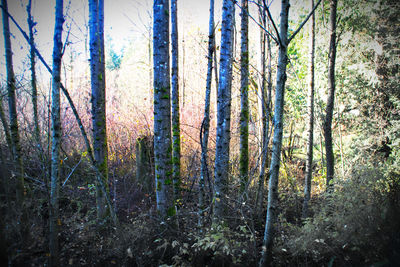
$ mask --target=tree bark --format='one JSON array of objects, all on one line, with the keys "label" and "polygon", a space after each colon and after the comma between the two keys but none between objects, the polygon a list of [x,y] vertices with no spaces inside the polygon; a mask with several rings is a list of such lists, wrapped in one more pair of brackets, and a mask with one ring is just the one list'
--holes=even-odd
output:
[{"label": "tree bark", "polygon": [[154,142],[155,164],[156,193],[157,205],[157,209],[162,219],[168,219],[176,214],[176,208],[174,203],[173,192],[172,153],[171,128],[171,106],[170,97],[171,93],[169,65],[169,0],[155,0],[153,7],[154,16],[153,31],[153,53],[154,75]]},{"label": "tree bark", "polygon": [[[92,101],[93,142],[93,145],[95,164],[102,176],[97,179],[102,179],[107,195],[108,193],[108,155],[107,138],[106,115],[106,86],[104,48],[104,0],[89,0],[90,20],[89,19],[90,28],[90,61],[91,79]],[[106,218],[109,214],[109,208],[107,204],[106,198],[100,185],[96,182],[97,217],[101,220]]]},{"label": "tree bark", "polygon": [[248,180],[249,156],[249,144],[248,140],[249,132],[249,100],[248,96],[249,82],[249,61],[248,34],[249,18],[248,14],[249,10],[248,5],[248,0],[242,0],[241,15],[241,65],[240,69],[241,73],[241,86],[240,90],[241,98],[240,126],[240,172],[241,192],[244,193],[246,189]]},{"label": "tree bark", "polygon": [[284,99],[285,84],[287,76],[286,75],[286,69],[288,61],[287,53],[288,41],[288,26],[289,6],[290,8],[289,0],[281,0],[280,31],[279,35],[280,39],[278,65],[276,87],[275,107],[274,118],[274,132],[272,154],[270,169],[267,214],[263,242],[261,259],[259,265],[262,266],[267,266],[270,264],[273,239],[275,234],[275,225],[278,213],[277,209],[278,201],[278,185],[279,177],[280,159],[282,143],[283,125]]},{"label": "tree bark", "polygon": [[217,105],[217,129],[216,144],[215,167],[215,197],[214,219],[220,222],[226,215],[227,211],[226,207],[228,188],[229,162],[230,129],[231,105],[232,66],[233,39],[234,31],[234,18],[235,12],[234,1],[230,0],[224,0],[223,3],[221,36],[220,73],[217,96],[218,94]]},{"label": "tree bark", "polygon": [[337,0],[330,0],[330,41],[329,54],[328,77],[328,94],[325,119],[323,125],[325,142],[326,158],[326,164],[327,168],[326,179],[327,190],[332,187],[332,182],[334,175],[334,155],[333,151],[332,128],[332,123],[334,107],[335,87],[335,71],[336,49],[336,22]]},{"label": "tree bark", "polygon": [[[302,213],[302,217],[304,218],[308,217],[308,203],[310,199],[311,193],[312,170],[313,156],[313,141],[314,119],[314,71],[315,37],[315,16],[313,12],[311,19],[310,28],[310,51],[309,80],[308,110],[309,118],[307,132],[307,154],[305,174],[304,197]],[[311,8],[315,7],[314,6],[314,0],[311,0]]]},{"label": "tree bark", "polygon": [[201,173],[199,183],[199,219],[198,223],[200,227],[203,226],[203,221],[205,206],[205,180],[209,179],[209,175],[207,165],[208,140],[209,136],[210,120],[210,111],[211,89],[212,80],[213,62],[213,55],[215,47],[214,22],[214,0],[210,0],[210,12],[209,25],[208,54],[207,58],[208,60],[207,69],[206,90],[204,114],[202,126],[200,134],[201,148],[202,149],[201,156]]},{"label": "tree bark", "polygon": [[21,152],[18,121],[16,103],[16,84],[14,72],[13,68],[12,51],[10,35],[9,21],[8,8],[7,0],[2,0],[3,32],[5,43],[5,57],[6,61],[7,81],[8,102],[9,114],[10,129],[11,145],[12,153],[15,166],[16,175],[17,179],[16,184],[16,193],[17,207],[21,208],[23,202],[24,196],[24,173],[23,162]]},{"label": "tree bark", "polygon": [[59,216],[59,205],[58,201],[59,195],[60,158],[61,129],[60,110],[60,96],[61,76],[62,44],[62,29],[64,20],[63,15],[63,0],[56,0],[56,8],[55,21],[54,36],[53,59],[52,86],[52,111],[51,115],[52,137],[51,169],[50,207],[50,213],[49,217],[50,223],[49,241],[50,251],[50,266],[60,266],[59,257],[59,246],[58,237],[59,227],[61,224]]},{"label": "tree bark", "polygon": [[171,101],[172,111],[172,141],[173,147],[172,151],[173,171],[174,191],[176,199],[180,199],[180,186],[181,180],[180,176],[181,162],[180,128],[180,121],[179,88],[179,57],[178,34],[177,4],[177,0],[171,0],[171,28],[172,58],[172,69],[171,67],[172,75],[171,79],[172,89],[172,97]]}]

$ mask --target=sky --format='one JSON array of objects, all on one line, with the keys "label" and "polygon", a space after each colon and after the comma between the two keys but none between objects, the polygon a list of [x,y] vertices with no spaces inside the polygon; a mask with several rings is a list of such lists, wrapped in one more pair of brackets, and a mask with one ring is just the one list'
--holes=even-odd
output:
[{"label": "sky", "polygon": [[[149,26],[152,26],[152,0],[105,0],[105,35],[111,37],[113,48],[119,51],[128,44],[129,40],[133,38],[142,38]],[[37,24],[35,28],[36,30],[35,42],[39,50],[50,66],[53,43],[55,0],[33,0],[33,8],[32,13]],[[64,0],[64,12],[66,19],[64,26],[63,40],[65,40],[68,31],[70,31],[69,40],[76,50],[81,51],[85,50],[85,41],[88,35],[87,34],[88,11],[87,0]],[[208,32],[209,8],[209,0],[180,0],[178,3],[179,28],[181,33],[184,26],[189,24],[196,25],[203,32]],[[22,73],[27,70],[28,54],[28,45],[13,23],[10,21],[12,37],[12,44],[14,65],[15,73]],[[14,17],[24,30],[28,32],[26,20],[27,18],[26,7],[28,0],[8,0],[10,14]],[[1,84],[5,79],[4,43],[3,30],[1,26],[0,51],[0,74]],[[215,17],[217,21],[220,20],[222,11],[222,0],[215,0]],[[279,13],[279,1],[274,0],[271,7],[271,12],[277,17]],[[241,11],[236,6],[236,15]]]}]

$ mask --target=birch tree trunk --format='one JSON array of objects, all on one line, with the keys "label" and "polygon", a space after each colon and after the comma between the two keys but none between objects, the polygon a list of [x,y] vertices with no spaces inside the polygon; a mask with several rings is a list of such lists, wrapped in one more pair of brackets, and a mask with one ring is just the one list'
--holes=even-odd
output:
[{"label": "birch tree trunk", "polygon": [[231,104],[232,67],[233,38],[234,34],[234,18],[235,12],[234,1],[230,0],[224,0],[223,3],[221,36],[220,73],[217,96],[217,129],[216,144],[215,167],[215,199],[214,218],[216,221],[225,217],[227,211],[226,206],[226,198],[228,191],[229,159],[230,130]]},{"label": "birch tree trunk", "polygon": [[15,166],[16,176],[16,195],[17,207],[21,208],[23,202],[24,196],[24,173],[19,136],[19,130],[17,113],[16,104],[16,85],[14,72],[13,67],[12,52],[9,23],[8,8],[7,0],[3,0],[1,1],[3,8],[2,7],[3,27],[3,33],[4,37],[7,78],[8,105],[9,111],[10,132],[11,142],[11,148],[14,162]]},{"label": "birch tree trunk", "polygon": [[209,23],[208,56],[207,55],[208,62],[207,67],[206,90],[205,102],[204,115],[200,134],[201,148],[202,149],[201,156],[201,171],[199,183],[200,190],[199,195],[199,219],[198,223],[200,227],[203,225],[203,221],[205,205],[205,179],[209,179],[209,175],[207,165],[208,140],[209,136],[210,120],[210,110],[211,88],[212,81],[213,61],[213,55],[215,47],[214,22],[214,0],[210,0],[210,14]]},{"label": "birch tree trunk", "polygon": [[249,81],[249,64],[248,33],[249,15],[248,0],[242,0],[241,15],[241,65],[240,69],[241,73],[241,87],[240,91],[241,97],[240,128],[240,171],[241,193],[245,192],[247,185],[248,180],[249,156],[249,145],[248,141],[249,129],[249,101],[248,97]]},{"label": "birch tree trunk", "polygon": [[173,147],[172,151],[173,173],[174,191],[176,199],[180,199],[180,172],[181,166],[180,162],[181,156],[180,135],[180,131],[179,88],[179,57],[178,34],[177,4],[177,0],[171,0],[171,32],[172,54],[172,69],[171,67],[172,74],[172,97],[171,101],[172,109],[172,139]]},{"label": "birch tree trunk", "polygon": [[332,123],[334,107],[335,87],[335,71],[336,49],[336,22],[337,0],[330,0],[330,39],[329,54],[328,77],[328,87],[329,85],[325,118],[323,126],[324,132],[325,143],[327,172],[326,177],[327,190],[331,189],[332,181],[334,174],[334,156],[333,151],[332,128]]},{"label": "birch tree trunk", "polygon": [[[313,13],[311,18],[310,29],[310,50],[309,81],[308,111],[309,117],[307,132],[307,154],[305,174],[304,197],[303,207],[302,212],[302,217],[304,218],[308,217],[308,203],[310,199],[311,193],[312,170],[313,156],[313,141],[314,119],[314,71],[315,37],[315,14]],[[311,8],[315,7],[314,6],[314,0],[311,0]]]},{"label": "birch tree trunk", "polygon": [[171,93],[169,65],[169,0],[154,0],[153,11],[154,16],[153,27],[153,53],[154,75],[154,144],[156,189],[157,209],[162,219],[168,219],[176,214],[176,208],[174,203],[173,192],[172,153],[171,128],[171,106],[170,97]]},{"label": "birch tree trunk", "polygon": [[32,16],[31,12],[32,6],[32,0],[29,0],[27,7],[28,20],[27,18],[27,20],[29,28],[29,32],[30,54],[30,60],[31,82],[31,88],[33,112],[34,128],[34,134],[35,140],[39,146],[41,145],[40,138],[40,132],[38,116],[37,93],[36,75],[35,62],[34,37],[34,29],[35,23]]},{"label": "birch tree trunk", "polygon": [[[105,187],[106,194],[108,194],[108,157],[107,138],[106,115],[106,95],[105,68],[104,45],[104,0],[90,0],[89,3],[90,18],[89,22],[90,26],[90,62],[91,78],[92,100],[93,143],[93,145],[95,164],[99,171],[98,175],[102,176],[97,178],[102,180]],[[97,181],[96,191],[97,213],[98,219],[105,219],[109,214],[109,208],[107,204],[106,197],[98,182]]]},{"label": "birch tree trunk", "polygon": [[280,28],[279,38],[280,38],[276,90],[274,120],[274,132],[269,182],[268,201],[266,221],[262,250],[262,254],[260,262],[260,266],[265,266],[270,265],[272,245],[275,232],[275,225],[278,213],[277,209],[278,201],[278,185],[279,177],[280,159],[282,143],[283,125],[284,99],[285,84],[287,76],[286,75],[286,69],[288,61],[287,53],[288,41],[288,26],[289,6],[290,8],[289,0],[281,0]]},{"label": "birch tree trunk", "polygon": [[60,223],[59,212],[59,202],[58,204],[59,190],[60,162],[61,125],[60,114],[60,98],[61,76],[62,42],[62,29],[64,20],[63,13],[63,0],[56,0],[55,26],[54,31],[53,63],[52,82],[52,102],[51,115],[52,141],[51,164],[51,177],[50,200],[50,212],[49,216],[50,226],[49,238],[50,256],[50,266],[60,266],[59,257],[59,247],[58,236]]}]

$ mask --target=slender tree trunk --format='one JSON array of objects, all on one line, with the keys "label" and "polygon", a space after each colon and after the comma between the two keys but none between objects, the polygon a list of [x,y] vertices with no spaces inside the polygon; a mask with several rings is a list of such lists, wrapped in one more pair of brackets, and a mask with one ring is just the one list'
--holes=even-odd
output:
[{"label": "slender tree trunk", "polygon": [[10,132],[9,127],[3,107],[3,100],[4,99],[0,98],[0,117],[3,127],[6,139],[6,140],[11,157],[13,157],[12,154],[12,144]]},{"label": "slender tree trunk", "polygon": [[59,227],[61,224],[59,216],[59,202],[58,204],[59,190],[60,162],[61,125],[60,114],[60,96],[61,76],[62,44],[62,29],[64,20],[63,15],[63,0],[56,0],[55,26],[54,31],[53,63],[52,84],[52,110],[51,119],[52,137],[51,170],[50,206],[50,213],[49,217],[50,225],[49,239],[50,253],[50,266],[60,266],[59,257],[59,244],[58,239]]},{"label": "slender tree trunk", "polygon": [[[219,82],[218,67],[219,61],[218,63],[217,54],[217,50],[215,34],[215,26],[214,29],[214,41],[213,39],[214,45],[214,63],[213,61],[214,66],[214,70],[215,82],[216,90],[215,97],[216,95],[215,101],[215,103],[214,108],[216,112],[218,109],[217,105],[218,103],[218,88]],[[216,129],[216,125],[215,123],[215,127]]]},{"label": "slender tree trunk", "polygon": [[152,54],[152,31],[151,27],[149,27],[148,31],[148,55],[149,73],[149,95],[148,100],[149,98],[149,104],[153,104],[151,102],[153,91],[152,93],[153,81],[153,75]]},{"label": "slender tree trunk", "polygon": [[208,142],[210,122],[210,110],[211,88],[212,81],[213,61],[214,46],[215,42],[214,27],[214,0],[210,0],[210,8],[209,29],[208,52],[208,57],[206,87],[205,105],[204,112],[204,116],[200,135],[202,152],[201,157],[201,173],[199,183],[200,190],[199,195],[199,221],[198,223],[200,227],[203,226],[203,221],[205,205],[205,181],[209,176],[207,165],[207,160]]},{"label": "slender tree trunk", "polygon": [[179,60],[178,33],[177,5],[177,0],[171,0],[171,32],[172,54],[172,69],[171,67],[172,75],[172,99],[171,103],[172,109],[172,139],[173,147],[172,151],[173,171],[174,191],[176,199],[180,199],[180,181],[181,157],[180,134],[180,121],[179,98]]},{"label": "slender tree trunk", "polygon": [[[311,193],[312,170],[313,156],[313,145],[314,137],[313,139],[314,123],[314,64],[315,42],[315,14],[313,13],[311,18],[310,29],[310,60],[309,71],[310,71],[309,82],[308,110],[309,118],[307,133],[308,136],[307,141],[307,154],[305,174],[304,197],[303,207],[302,212],[302,217],[305,218],[308,216],[308,203],[310,199]],[[315,7],[314,6],[314,0],[311,0],[311,8]]]},{"label": "slender tree trunk", "polygon": [[186,55],[185,38],[184,34],[183,32],[182,45],[182,107],[184,107],[186,102],[185,101],[185,92],[186,84],[185,73],[186,59]]},{"label": "slender tree trunk", "polygon": [[336,49],[336,22],[337,0],[330,0],[330,41],[329,54],[328,77],[328,85],[329,85],[325,119],[323,127],[324,131],[325,144],[326,156],[326,161],[327,171],[326,178],[327,190],[331,189],[332,180],[334,176],[334,156],[333,152],[332,129],[332,123],[334,107],[335,87],[335,71]]},{"label": "slender tree trunk", "polygon": [[275,109],[274,116],[274,132],[272,154],[270,169],[267,214],[265,228],[260,266],[266,266],[270,264],[271,259],[272,245],[275,232],[275,225],[278,213],[278,185],[279,177],[280,159],[282,143],[283,127],[284,97],[286,77],[286,68],[288,61],[287,51],[288,43],[288,26],[289,6],[290,8],[289,0],[281,0],[280,29],[280,39],[278,65],[276,87]]},{"label": "slender tree trunk", "polygon": [[[3,103],[3,99],[1,96],[0,101],[0,117],[3,127],[6,139],[8,149],[9,153],[4,153],[0,148],[0,156],[1,164],[5,163],[5,159],[3,155],[3,153],[7,156],[6,158],[7,160],[9,155],[12,159],[12,144],[11,137],[8,124],[5,113],[4,114]],[[9,170],[6,169],[2,170],[3,165],[2,167],[0,164],[0,173],[2,177],[0,182],[3,186],[6,201],[8,210],[11,210],[10,193],[10,188],[9,184],[10,184],[11,175],[9,174]]]},{"label": "slender tree trunk", "polygon": [[223,5],[221,38],[220,73],[217,96],[218,94],[217,105],[217,129],[216,144],[215,167],[215,198],[214,219],[217,221],[224,218],[227,212],[226,206],[228,189],[230,133],[231,101],[232,69],[233,36],[234,34],[234,19],[235,11],[234,2],[231,0],[224,0]]},{"label": "slender tree trunk", "polygon": [[[90,61],[91,77],[92,99],[93,141],[93,145],[95,164],[99,171],[99,175],[98,179],[102,179],[105,189],[107,195],[108,193],[108,157],[107,138],[106,115],[106,92],[104,48],[104,0],[89,0],[90,18]],[[107,204],[106,196],[97,181],[96,191],[97,213],[98,219],[105,219],[109,214],[109,208]]]},{"label": "slender tree trunk", "polygon": [[[261,157],[261,167],[259,177],[257,194],[256,199],[256,206],[255,210],[257,214],[261,215],[261,210],[264,197],[264,190],[265,174],[268,163],[269,147],[269,132],[270,112],[270,108],[272,88],[272,53],[271,48],[270,37],[266,34],[264,29],[260,29],[261,49],[261,69],[262,67],[261,78],[262,83],[260,96],[261,94],[262,126],[262,134]],[[265,8],[260,7],[259,11],[260,13],[260,22],[265,28],[267,24],[266,19]],[[268,64],[267,73],[266,72],[265,60],[266,56],[266,51],[265,46],[267,45],[268,60],[267,63]],[[267,96],[265,96],[265,88],[267,82]],[[262,6],[262,2],[263,1],[259,0],[259,5]]]},{"label": "slender tree trunk", "polygon": [[249,134],[249,101],[248,97],[249,81],[249,60],[248,37],[248,30],[249,18],[248,14],[249,10],[248,5],[248,0],[242,0],[241,27],[241,87],[240,91],[241,95],[241,101],[240,124],[240,168],[241,190],[242,194],[246,189],[248,180],[249,150],[248,136]]},{"label": "slender tree trunk", "polygon": [[[259,89],[259,105],[260,129],[259,133],[261,137],[260,152],[261,161],[257,195],[256,198],[256,213],[260,212],[259,208],[261,208],[264,188],[264,177],[266,164],[264,154],[264,147],[265,127],[265,108],[264,104],[265,96],[266,74],[266,34],[264,29],[260,28],[260,36],[261,68],[261,83]],[[259,22],[265,29],[266,23],[266,11],[263,5],[262,0],[258,0],[259,10]]]},{"label": "slender tree trunk", "polygon": [[23,202],[24,196],[24,173],[20,142],[19,135],[19,130],[17,114],[16,101],[16,91],[15,78],[13,69],[12,52],[9,24],[8,5],[6,0],[1,1],[3,7],[2,11],[3,21],[3,31],[5,43],[5,53],[7,76],[7,82],[8,100],[9,112],[10,132],[12,148],[12,153],[16,171],[17,182],[16,183],[16,191],[17,207],[21,208]]},{"label": "slender tree trunk", "polygon": [[32,16],[31,12],[32,6],[32,0],[29,0],[27,7],[28,18],[27,20],[29,28],[29,32],[30,54],[30,60],[31,82],[31,89],[33,110],[34,130],[34,134],[35,140],[40,147],[40,133],[38,115],[37,92],[36,76],[35,63],[34,37],[34,29],[35,23]]},{"label": "slender tree trunk", "polygon": [[170,97],[171,93],[169,65],[169,0],[155,0],[153,7],[154,11],[153,38],[153,53],[154,75],[154,142],[155,164],[156,193],[157,203],[157,209],[162,219],[168,218],[176,214],[176,208],[174,204],[173,192],[172,153],[171,128],[171,106]]},{"label": "slender tree trunk", "polygon": [[321,130],[319,134],[320,144],[319,143],[320,147],[320,151],[321,165],[322,167],[325,166],[324,154],[323,145],[323,140],[322,131],[324,130]]}]

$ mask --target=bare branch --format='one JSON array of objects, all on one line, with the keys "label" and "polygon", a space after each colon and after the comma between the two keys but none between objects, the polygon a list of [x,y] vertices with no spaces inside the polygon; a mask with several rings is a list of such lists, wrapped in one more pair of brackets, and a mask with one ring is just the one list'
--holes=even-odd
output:
[{"label": "bare branch", "polygon": [[[89,156],[92,162],[94,162],[94,158],[91,146],[89,141],[85,130],[79,115],[75,106],[67,90],[61,82],[61,89],[66,97],[69,103],[74,114],[80,129],[86,145]],[[19,30],[29,44],[31,45],[39,59],[43,64],[50,74],[52,74],[52,70],[50,67],[46,62],[34,44],[31,44],[31,43],[27,34],[20,26],[12,16],[6,11],[9,17],[13,22]],[[4,10],[5,10],[1,4],[0,7]]]},{"label": "bare branch", "polygon": [[[276,44],[279,44],[278,39],[273,35],[262,25],[258,22],[256,20],[248,11],[245,11],[250,18],[262,29],[274,40]],[[241,10],[242,8],[236,1],[235,3]],[[243,10],[242,11],[243,13]]]},{"label": "bare branch", "polygon": [[279,45],[283,45],[282,44],[280,37],[279,32],[273,19],[272,20],[272,16],[269,10],[269,8],[266,4],[265,0],[263,0],[263,3],[264,7],[267,11],[267,12],[269,19],[271,22],[273,26],[277,36]]},{"label": "bare branch", "polygon": [[323,0],[319,0],[319,2],[315,5],[313,9],[307,17],[294,33],[292,35],[288,40],[288,43],[290,43],[292,39],[293,39],[306,23],[308,20],[313,14],[318,6],[322,1]]}]

